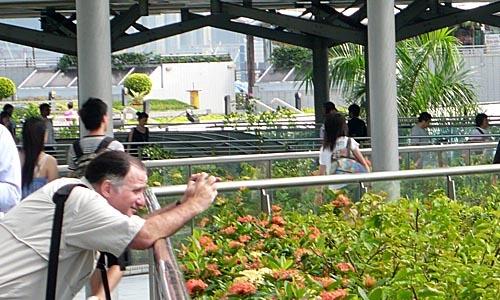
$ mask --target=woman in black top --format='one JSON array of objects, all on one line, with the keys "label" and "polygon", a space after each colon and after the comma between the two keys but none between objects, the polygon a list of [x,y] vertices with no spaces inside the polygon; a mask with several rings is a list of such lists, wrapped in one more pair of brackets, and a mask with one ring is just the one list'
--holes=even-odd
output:
[{"label": "woman in black top", "polygon": [[[147,113],[143,112],[137,112],[137,116],[138,124],[136,127],[132,129],[128,136],[128,142],[148,142],[149,140],[149,130],[146,126],[149,117]],[[137,149],[142,147],[142,145],[131,145],[131,149]],[[137,153],[132,153],[135,154]]]}]

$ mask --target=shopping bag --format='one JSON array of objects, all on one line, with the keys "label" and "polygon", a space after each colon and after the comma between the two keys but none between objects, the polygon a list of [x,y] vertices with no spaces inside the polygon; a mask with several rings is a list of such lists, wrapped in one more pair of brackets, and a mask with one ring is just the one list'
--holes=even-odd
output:
[{"label": "shopping bag", "polygon": [[368,172],[364,166],[360,163],[354,159],[350,158],[339,158],[332,161],[331,170],[331,174],[347,174],[366,173]]}]

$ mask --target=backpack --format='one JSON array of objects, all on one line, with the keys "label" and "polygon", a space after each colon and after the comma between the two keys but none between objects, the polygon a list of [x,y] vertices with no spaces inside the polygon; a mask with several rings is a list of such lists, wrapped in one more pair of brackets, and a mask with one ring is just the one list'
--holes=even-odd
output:
[{"label": "backpack", "polygon": [[76,169],[72,171],[70,177],[75,177],[79,178],[85,175],[85,171],[89,163],[100,153],[106,150],[110,143],[115,140],[111,137],[106,136],[99,144],[95,151],[88,153],[84,153],[82,149],[80,144],[80,140],[78,140],[73,143],[73,147],[75,154],[74,162],[75,160]]}]

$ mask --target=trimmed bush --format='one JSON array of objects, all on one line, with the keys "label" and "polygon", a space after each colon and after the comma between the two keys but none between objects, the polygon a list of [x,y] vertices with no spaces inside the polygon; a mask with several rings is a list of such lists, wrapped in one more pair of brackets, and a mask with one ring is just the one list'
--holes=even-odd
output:
[{"label": "trimmed bush", "polygon": [[129,90],[128,92],[130,96],[135,97],[135,95],[131,93],[133,92],[138,93],[145,95],[147,95],[151,90],[152,86],[152,82],[148,75],[143,73],[134,73],[126,77],[124,82],[124,86]]},{"label": "trimmed bush", "polygon": [[10,79],[6,77],[0,77],[0,99],[3,99],[11,96],[15,94],[16,92],[16,87],[13,81]]}]

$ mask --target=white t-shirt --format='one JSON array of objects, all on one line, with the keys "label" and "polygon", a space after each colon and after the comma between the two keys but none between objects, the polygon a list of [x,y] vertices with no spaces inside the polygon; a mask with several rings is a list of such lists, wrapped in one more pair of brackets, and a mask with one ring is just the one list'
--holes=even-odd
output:
[{"label": "white t-shirt", "polygon": [[[143,226],[145,221],[137,216],[128,217],[109,205],[106,199],[91,189],[82,187],[75,187],[66,202],[63,221],[58,271],[56,299],[73,299],[83,286],[94,269],[97,250],[111,253],[118,257],[130,243]],[[47,274],[51,232],[55,206],[51,199],[54,193],[62,186],[74,183],[83,183],[90,187],[88,182],[73,178],[60,178],[49,183],[26,198],[0,220],[0,299],[41,299],[46,288]]]},{"label": "white t-shirt", "polygon": [[[319,160],[319,164],[326,166],[326,174],[330,174],[330,170],[332,157],[335,158],[345,157],[349,157],[349,156],[353,157],[352,151],[359,149],[359,143],[352,138],[345,137],[347,136],[343,136],[338,138],[337,138],[335,146],[332,152],[329,148],[321,147],[320,151]],[[350,148],[351,154],[347,150],[347,146],[349,138],[350,140]]]},{"label": "white t-shirt", "polygon": [[[95,152],[98,147],[100,143],[106,136],[87,136],[80,139],[80,146],[84,154],[89,153]],[[77,167],[75,162],[76,158],[75,150],[72,144],[68,151],[67,162],[69,170],[75,170]],[[107,149],[112,150],[120,151],[124,151],[124,146],[118,141],[114,140],[108,145]]]},{"label": "white t-shirt", "polygon": [[11,134],[5,126],[0,125],[0,214],[6,212],[18,203],[21,197],[21,166],[17,148]]}]

